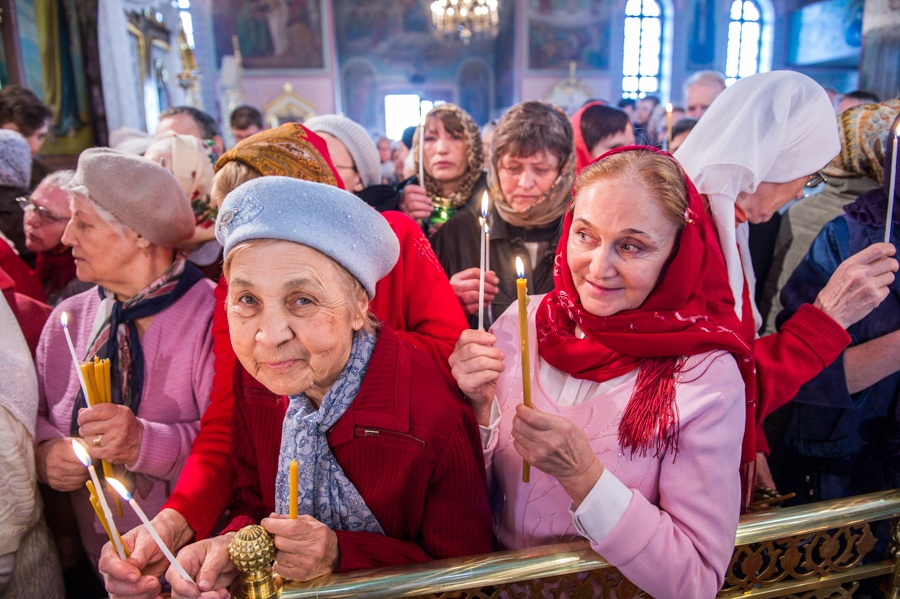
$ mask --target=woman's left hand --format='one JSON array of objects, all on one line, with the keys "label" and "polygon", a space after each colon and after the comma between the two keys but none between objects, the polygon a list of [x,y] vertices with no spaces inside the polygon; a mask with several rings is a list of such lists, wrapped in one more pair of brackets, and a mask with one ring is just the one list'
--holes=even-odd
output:
[{"label": "woman's left hand", "polygon": [[78,417],[79,433],[86,443],[92,458],[105,460],[113,464],[133,465],[139,458],[143,427],[129,407],[110,403],[102,403],[79,411]]},{"label": "woman's left hand", "polygon": [[286,516],[273,513],[269,517],[262,520],[261,525],[275,537],[276,554],[273,569],[279,575],[289,580],[304,581],[332,572],[337,568],[339,559],[339,548],[336,534],[324,524],[307,514],[292,520]]},{"label": "woman's left hand", "polygon": [[524,459],[536,468],[556,478],[572,498],[576,508],[593,488],[603,471],[603,466],[595,455],[583,430],[567,419],[542,412],[534,408],[519,404],[516,409],[516,415],[513,420],[512,434],[515,448]]}]

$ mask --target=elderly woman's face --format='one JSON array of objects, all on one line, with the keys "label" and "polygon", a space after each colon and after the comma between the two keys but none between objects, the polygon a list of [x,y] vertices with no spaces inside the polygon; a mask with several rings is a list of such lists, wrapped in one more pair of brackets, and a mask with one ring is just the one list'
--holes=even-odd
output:
[{"label": "elderly woman's face", "polygon": [[[243,248],[233,256],[229,265],[227,311],[232,344],[237,356],[244,368],[271,391],[280,395],[305,394],[318,405],[348,361],[354,331],[362,327],[363,322],[352,322],[339,266],[332,259],[309,247],[286,241],[261,241]],[[360,314],[365,314],[366,302],[362,298]]]},{"label": "elderly woman's face", "polygon": [[591,314],[603,317],[641,306],[660,280],[663,269],[672,252],[679,228],[667,217],[652,194],[641,185],[635,185],[631,182],[613,179],[601,179],[580,193],[576,202],[567,246],[568,262],[575,286],[583,306]]},{"label": "elderly woman's face", "polygon": [[560,164],[557,156],[547,151],[541,151],[526,157],[513,157],[505,154],[498,159],[498,177],[500,186],[507,203],[518,212],[523,212],[540,199],[550,188],[559,175]]},{"label": "elderly woman's face", "polygon": [[801,177],[789,182],[779,183],[761,182],[752,194],[744,192],[740,193],[736,200],[736,217],[741,222],[748,221],[755,224],[759,224],[769,221],[779,209],[792,200],[802,198],[805,185],[813,175]]},{"label": "elderly woman's face", "polygon": [[100,285],[119,295],[137,291],[133,286],[129,276],[133,272],[133,261],[140,258],[148,244],[133,229],[125,228],[122,234],[103,219],[89,202],[85,201],[74,195],[70,203],[71,219],[67,225],[62,237],[62,243],[71,247],[76,267],[76,275],[79,280]]}]

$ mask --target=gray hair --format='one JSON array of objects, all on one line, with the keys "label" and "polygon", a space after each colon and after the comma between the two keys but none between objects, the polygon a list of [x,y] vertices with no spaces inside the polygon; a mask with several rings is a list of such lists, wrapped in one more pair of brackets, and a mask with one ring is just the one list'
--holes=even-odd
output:
[{"label": "gray hair", "polygon": [[693,73],[685,82],[683,86],[683,90],[685,94],[690,86],[699,84],[699,85],[712,88],[718,88],[723,91],[726,87],[726,82],[723,74],[714,70],[704,70]]},{"label": "gray hair", "polygon": [[83,186],[72,186],[60,187],[74,198],[76,198],[93,209],[120,237],[124,237],[129,227],[123,223],[112,214],[93,200],[87,192],[87,188]]},{"label": "gray hair", "polygon": [[66,188],[71,182],[75,174],[75,171],[71,169],[67,169],[63,170],[55,171],[45,177],[41,182],[41,184],[46,184],[51,187],[58,188],[71,194],[70,190],[66,189]]}]

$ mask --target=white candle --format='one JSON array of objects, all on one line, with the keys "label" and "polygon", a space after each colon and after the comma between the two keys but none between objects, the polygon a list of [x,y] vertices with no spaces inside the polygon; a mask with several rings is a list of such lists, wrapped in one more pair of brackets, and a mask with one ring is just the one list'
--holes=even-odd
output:
[{"label": "white candle", "polygon": [[87,403],[90,397],[88,394],[87,387],[80,366],[81,363],[77,356],[70,334],[67,327],[68,319],[67,312],[63,312],[60,318],[61,325],[64,331],[64,333],[73,361],[76,373],[78,377],[80,385],[84,395],[85,401]]},{"label": "white candle", "polygon": [[129,503],[144,525],[158,546],[170,563],[183,578],[193,583],[194,581],[177,561],[175,557],[159,536],[152,524],[131,494],[120,482],[110,477],[107,481],[119,494],[125,500]]},{"label": "white candle", "polygon": [[[486,221],[484,224],[484,238],[486,250],[485,251],[485,272],[490,272],[490,227]],[[492,315],[492,303],[487,303],[487,327],[490,328],[493,320]]]},{"label": "white candle", "polygon": [[419,185],[425,188],[424,167],[424,138],[427,113],[422,112],[421,105],[420,103],[420,117],[418,157],[419,167]]},{"label": "white candle", "polygon": [[479,284],[478,309],[479,313],[478,318],[478,330],[484,330],[484,292],[486,264],[486,246],[485,229],[487,225],[488,201],[488,194],[486,190],[482,195],[481,208],[481,216],[479,219],[479,229],[481,241],[480,243]]},{"label": "white candle", "polygon": [[[92,464],[92,461],[88,452],[77,440],[72,439],[73,450],[78,458],[88,470],[93,483],[104,514],[112,532],[115,525],[112,514],[99,481],[96,471]],[[125,560],[126,558],[123,547],[117,533],[111,535],[113,544],[120,559]],[[111,482],[112,479],[106,479]]]},{"label": "white candle", "polygon": [[894,130],[893,138],[891,172],[889,183],[889,187],[884,241],[888,244],[891,240],[891,235],[893,215],[894,198],[896,190],[896,175],[898,160],[898,138],[900,138],[900,122]]}]

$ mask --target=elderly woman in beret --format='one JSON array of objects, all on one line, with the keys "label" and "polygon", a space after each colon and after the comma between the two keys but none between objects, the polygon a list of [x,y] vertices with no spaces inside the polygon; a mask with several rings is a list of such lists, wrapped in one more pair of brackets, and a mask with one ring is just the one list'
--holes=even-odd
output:
[{"label": "elderly woman in beret", "polygon": [[[58,304],[42,334],[35,358],[41,395],[35,436],[37,469],[40,480],[58,491],[68,492],[76,515],[84,548],[96,566],[106,536],[92,509],[85,486],[89,474],[73,452],[72,438],[83,439],[93,459],[108,461],[148,513],[156,513],[173,487],[199,428],[200,418],[208,404],[213,374],[211,323],[214,301],[212,284],[174,248],[194,234],[194,219],[189,202],[173,176],[158,164],[143,158],[103,148],[83,151],[70,187],[72,217],[62,241],[73,248],[78,278],[97,285]],[[60,322],[61,314],[67,313],[68,326],[79,360],[110,359],[111,402],[87,407]],[[140,523],[130,509],[115,523],[125,531]]]},{"label": "elderly woman in beret", "polygon": [[[368,309],[378,281],[392,269],[401,250],[388,222],[358,198],[332,186],[275,176],[252,180],[227,195],[218,218],[217,236],[224,247],[228,294],[226,306],[233,347],[242,366],[279,399],[265,401],[235,389],[232,457],[238,471],[230,521],[222,535],[182,548],[177,558],[198,584],[182,579],[171,567],[167,574],[175,597],[192,597],[227,586],[237,574],[228,557],[228,545],[238,528],[258,522],[276,538],[275,572],[291,580],[304,580],[331,572],[417,562],[485,552],[491,549],[491,527],[477,427],[471,408],[449,387],[436,364],[427,355],[402,340],[388,325],[378,323]],[[289,519],[289,466],[294,459],[299,463],[299,519]]]}]

